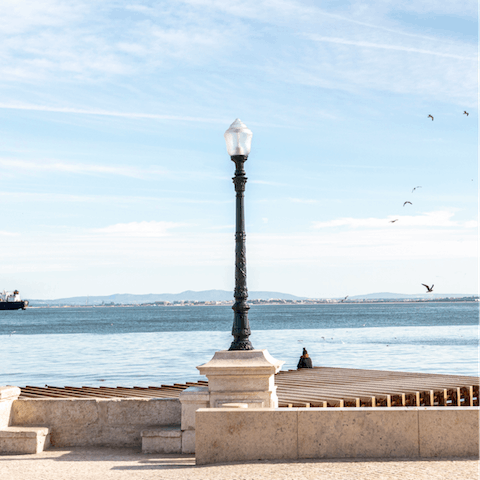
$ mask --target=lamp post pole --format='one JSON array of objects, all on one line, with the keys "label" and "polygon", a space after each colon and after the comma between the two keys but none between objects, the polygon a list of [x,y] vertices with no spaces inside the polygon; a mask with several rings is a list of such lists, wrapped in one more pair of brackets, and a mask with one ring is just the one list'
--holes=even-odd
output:
[{"label": "lamp post pole", "polygon": [[235,302],[232,308],[234,312],[234,318],[232,332],[234,339],[229,350],[254,350],[249,338],[251,332],[248,317],[249,304],[247,304],[248,292],[246,282],[246,255],[245,236],[244,195],[247,178],[245,174],[244,165],[250,151],[252,133],[238,118],[225,133],[225,137],[227,144],[227,149],[236,168],[233,179],[236,195],[236,222],[235,245],[235,287],[234,292]]}]

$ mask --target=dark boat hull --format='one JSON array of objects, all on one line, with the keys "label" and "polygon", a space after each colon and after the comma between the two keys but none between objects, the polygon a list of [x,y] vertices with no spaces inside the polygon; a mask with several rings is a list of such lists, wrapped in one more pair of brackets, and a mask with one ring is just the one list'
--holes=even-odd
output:
[{"label": "dark boat hull", "polygon": [[5,301],[0,302],[0,310],[16,310],[21,309],[25,310],[28,304],[28,301],[24,300],[26,301],[8,302],[3,302]]}]

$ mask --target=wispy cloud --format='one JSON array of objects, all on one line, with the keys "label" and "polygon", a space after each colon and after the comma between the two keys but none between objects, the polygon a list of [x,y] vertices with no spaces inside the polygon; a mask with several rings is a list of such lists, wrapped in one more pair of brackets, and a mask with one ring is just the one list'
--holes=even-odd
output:
[{"label": "wispy cloud", "polygon": [[422,49],[409,46],[385,44],[381,44],[357,40],[353,40],[331,37],[327,37],[311,34],[309,38],[317,42],[322,42],[339,44],[344,45],[350,45],[363,48],[369,48],[390,50],[429,55],[444,57],[448,57],[463,60],[468,60],[473,62],[477,61],[475,56],[466,56],[453,53],[431,50]]},{"label": "wispy cloud", "polygon": [[116,236],[137,237],[152,237],[165,236],[169,235],[169,230],[187,225],[186,224],[173,222],[155,221],[143,221],[139,222],[121,223],[94,230],[94,232]]},{"label": "wispy cloud", "polygon": [[[312,224],[313,228],[318,229],[340,227],[346,227],[354,229],[361,228],[390,228],[388,229],[403,227],[453,227],[474,228],[478,225],[476,220],[463,222],[451,220],[454,216],[454,212],[450,211],[432,211],[420,215],[410,216],[405,215],[395,216],[389,216],[385,218],[341,218],[324,222],[313,221]],[[392,225],[392,220],[398,220]]]},{"label": "wispy cloud", "polygon": [[294,198],[289,198],[290,201],[294,203],[307,204],[314,204],[318,203],[318,200],[312,199]]},{"label": "wispy cloud", "polygon": [[78,174],[95,175],[102,174],[115,175],[138,178],[146,178],[154,174],[159,175],[167,173],[155,167],[148,169],[142,169],[135,167],[121,166],[96,165],[80,163],[71,163],[60,161],[41,161],[35,162],[23,160],[6,158],[0,158],[0,165],[5,169],[12,168],[16,171],[29,172],[52,172]]},{"label": "wispy cloud", "polygon": [[14,232],[4,231],[0,230],[0,236],[12,237],[13,236],[18,236],[21,234]]},{"label": "wispy cloud", "polygon": [[110,111],[94,109],[86,109],[70,107],[57,107],[45,105],[40,105],[16,103],[0,103],[0,108],[3,109],[24,110],[48,112],[88,115],[108,116],[135,119],[147,119],[160,120],[179,121],[190,122],[213,123],[218,123],[223,125],[229,120],[223,119],[219,119],[199,117],[168,115],[144,113],[126,112]]}]

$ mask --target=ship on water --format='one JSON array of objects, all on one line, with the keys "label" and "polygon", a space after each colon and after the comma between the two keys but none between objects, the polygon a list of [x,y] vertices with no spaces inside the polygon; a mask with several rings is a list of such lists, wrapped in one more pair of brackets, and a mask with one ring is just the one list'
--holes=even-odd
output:
[{"label": "ship on water", "polygon": [[12,293],[4,290],[0,295],[0,310],[16,310],[20,309],[25,310],[28,305],[28,300],[21,300],[18,289]]}]

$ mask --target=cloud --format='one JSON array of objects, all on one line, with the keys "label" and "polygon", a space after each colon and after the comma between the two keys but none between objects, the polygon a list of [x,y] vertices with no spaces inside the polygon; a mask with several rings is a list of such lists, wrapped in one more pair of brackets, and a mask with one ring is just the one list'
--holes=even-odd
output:
[{"label": "cloud", "polygon": [[334,43],[344,45],[350,45],[365,48],[374,48],[387,50],[391,50],[429,55],[444,57],[448,57],[463,60],[468,60],[472,62],[476,61],[476,56],[467,56],[458,54],[439,51],[422,49],[409,46],[384,44],[375,43],[356,40],[352,40],[330,37],[325,37],[318,35],[309,35],[309,38],[317,42],[321,42]]},{"label": "cloud", "polygon": [[318,200],[312,199],[293,198],[289,198],[290,201],[294,203],[307,204],[314,204],[318,203]]},{"label": "cloud", "polygon": [[18,236],[21,234],[13,232],[5,231],[0,230],[0,236],[6,236],[10,237],[13,236]]},{"label": "cloud", "polygon": [[[455,213],[451,211],[435,211],[413,216],[404,215],[396,216],[389,216],[385,218],[341,218],[324,222],[318,221],[313,221],[311,226],[315,229],[319,229],[339,227],[348,227],[353,229],[362,228],[381,228],[414,227],[454,227],[473,228],[477,226],[477,221],[460,222],[451,220]],[[392,225],[391,220],[399,220]]]},{"label": "cloud", "polygon": [[216,119],[200,117],[182,116],[143,113],[111,111],[86,108],[86,109],[70,107],[57,107],[45,105],[40,105],[17,103],[0,103],[0,108],[5,109],[24,110],[73,114],[108,116],[135,119],[147,119],[160,120],[181,121],[190,122],[213,123],[219,123],[223,125],[228,121],[225,119]]},{"label": "cloud", "polygon": [[16,171],[21,171],[29,173],[36,171],[92,175],[104,174],[115,175],[138,178],[147,178],[154,174],[164,174],[167,172],[157,169],[159,168],[141,169],[136,167],[122,166],[97,165],[78,163],[71,163],[60,161],[47,161],[41,160],[36,162],[14,159],[4,158],[0,158],[0,166],[6,169],[12,168]]},{"label": "cloud", "polygon": [[139,222],[121,223],[94,230],[94,232],[98,233],[118,236],[137,237],[156,237],[169,235],[169,230],[175,228],[187,225],[182,223],[155,221],[143,221]]}]

